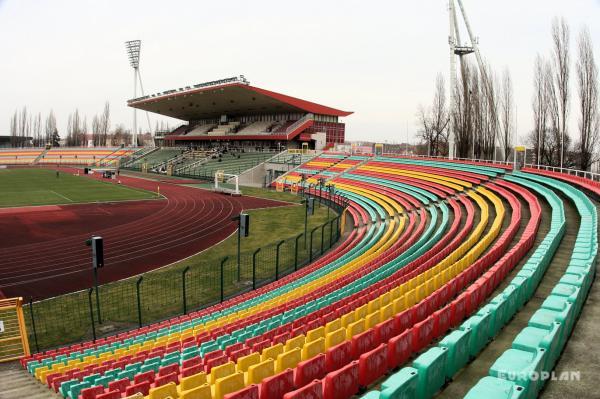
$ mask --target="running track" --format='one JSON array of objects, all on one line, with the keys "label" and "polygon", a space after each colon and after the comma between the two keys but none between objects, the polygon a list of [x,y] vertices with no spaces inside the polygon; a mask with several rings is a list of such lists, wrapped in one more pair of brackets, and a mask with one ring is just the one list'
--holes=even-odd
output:
[{"label": "running track", "polygon": [[[16,208],[11,210],[0,210],[0,297],[22,296],[26,298],[41,299],[90,287],[92,283],[90,248],[84,244],[91,234],[103,235],[105,251],[105,268],[100,271],[100,282],[105,283],[139,274],[190,256],[223,240],[236,230],[237,222],[230,220],[242,210],[287,205],[287,203],[251,197],[233,197],[162,181],[160,185],[160,192],[166,200],[132,201],[110,203]],[[121,176],[120,181],[127,186],[156,191],[158,181]],[[62,169],[73,173],[76,169]]]}]

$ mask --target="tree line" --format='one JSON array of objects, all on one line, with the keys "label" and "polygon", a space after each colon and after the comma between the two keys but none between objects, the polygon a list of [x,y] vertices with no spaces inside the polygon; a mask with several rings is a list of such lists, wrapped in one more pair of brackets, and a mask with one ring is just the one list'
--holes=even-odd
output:
[{"label": "tree line", "polygon": [[[598,85],[598,67],[595,59],[591,37],[587,26],[580,30],[576,43],[576,62],[572,63],[570,27],[564,18],[556,18],[552,21],[551,34],[551,51],[546,55],[538,54],[534,63],[532,105],[533,129],[526,135],[526,144],[533,149],[533,163],[590,170],[592,164],[599,161],[598,144],[600,124]],[[449,125],[453,125],[457,157],[508,160],[514,146],[516,106],[513,97],[513,85],[510,71],[506,69],[499,76],[488,63],[481,68],[461,57],[459,65],[460,73],[453,91],[456,105],[450,110],[446,97],[446,84],[442,74],[438,74],[432,103],[428,106],[420,105],[417,112],[418,135],[430,155],[448,155]],[[575,110],[578,118],[578,126],[573,139],[569,131],[569,120],[573,93],[576,94]],[[571,87],[574,74],[575,90]]]},{"label": "tree line", "polygon": [[[64,146],[87,147],[90,143],[94,146],[116,146],[121,144],[130,145],[132,140],[132,133],[121,124],[117,124],[111,130],[110,105],[107,101],[101,113],[93,116],[90,125],[86,116],[76,109],[68,115],[66,131],[64,137]],[[52,109],[42,122],[42,113],[33,114],[25,107],[15,110],[10,122],[10,146],[15,147],[25,147],[29,146],[38,147],[49,145],[56,147],[60,146],[61,136],[58,131],[56,117]],[[140,134],[138,136],[138,145],[143,145],[144,140],[152,140],[151,133]],[[169,125],[162,121],[156,124],[156,131],[169,131]]]}]

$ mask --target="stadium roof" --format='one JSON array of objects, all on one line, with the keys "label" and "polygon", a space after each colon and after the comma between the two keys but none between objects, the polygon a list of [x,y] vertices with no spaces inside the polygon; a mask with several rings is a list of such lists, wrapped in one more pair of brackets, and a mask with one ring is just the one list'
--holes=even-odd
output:
[{"label": "stadium roof", "polygon": [[348,116],[352,113],[293,97],[252,86],[246,83],[235,80],[229,83],[220,84],[209,87],[188,87],[184,89],[172,90],[155,95],[129,100],[128,105],[135,108],[187,121],[192,120],[217,118],[225,114],[229,116],[240,116],[262,114],[289,113],[309,113],[332,116]]}]

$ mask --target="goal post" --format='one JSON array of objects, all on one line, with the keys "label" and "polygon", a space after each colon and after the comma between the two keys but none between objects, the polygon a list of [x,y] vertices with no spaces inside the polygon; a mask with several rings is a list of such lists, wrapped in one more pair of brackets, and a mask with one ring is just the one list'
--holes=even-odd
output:
[{"label": "goal post", "polygon": [[[239,188],[239,175],[224,173],[224,170],[217,170],[214,175],[214,191],[229,193],[233,195],[241,195]],[[234,180],[235,186],[234,190],[229,189],[224,186],[225,179],[231,179],[232,177]],[[221,188],[220,186],[221,183]]]}]

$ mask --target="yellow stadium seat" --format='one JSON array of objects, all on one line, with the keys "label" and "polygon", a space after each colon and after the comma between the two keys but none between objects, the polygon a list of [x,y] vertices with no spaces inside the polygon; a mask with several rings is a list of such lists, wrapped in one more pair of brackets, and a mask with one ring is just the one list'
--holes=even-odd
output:
[{"label": "yellow stadium seat", "polygon": [[350,324],[346,327],[346,339],[350,339],[355,335],[359,334],[365,331],[365,319],[361,319],[357,321]]},{"label": "yellow stadium seat", "polygon": [[256,352],[254,352],[250,354],[249,355],[238,358],[237,362],[237,366],[236,368],[238,372],[244,372],[248,371],[248,368],[253,365],[258,363],[261,361],[261,357],[260,353]]},{"label": "yellow stadium seat", "polygon": [[212,399],[211,386],[207,383],[206,383],[186,391],[181,391],[179,394],[179,399]]},{"label": "yellow stadium seat", "polygon": [[283,353],[284,349],[284,345],[280,343],[267,348],[266,348],[262,351],[261,360],[266,360],[270,358],[272,359],[276,359],[279,354]]},{"label": "yellow stadium seat", "polygon": [[328,349],[345,341],[346,337],[346,332],[345,328],[342,327],[337,330],[330,333],[326,334],[325,341],[326,349]]},{"label": "yellow stadium seat", "polygon": [[276,372],[278,373],[283,371],[289,368],[295,368],[298,363],[302,360],[302,353],[301,355],[302,350],[299,348],[295,348],[293,349],[282,353],[277,356],[276,365]]},{"label": "yellow stadium seat", "polygon": [[355,314],[352,312],[341,316],[341,323],[344,328],[355,321]]},{"label": "yellow stadium seat", "polygon": [[228,376],[236,372],[235,364],[233,362],[229,362],[222,365],[217,366],[212,368],[210,374],[210,383],[214,384],[214,382],[221,378]]},{"label": "yellow stadium seat", "polygon": [[245,387],[244,380],[244,373],[238,372],[231,375],[219,379],[215,382],[213,392],[212,399],[223,399],[224,395],[240,390]]},{"label": "yellow stadium seat", "polygon": [[380,316],[380,314],[378,310],[376,310],[372,313],[368,314],[365,318],[365,326],[367,329],[373,327],[381,321]]},{"label": "yellow stadium seat", "polygon": [[340,328],[342,327],[341,321],[339,318],[327,323],[325,326],[325,333],[327,334],[339,329]]},{"label": "yellow stadium seat", "polygon": [[358,320],[365,317],[368,313],[368,307],[366,304],[356,308],[355,312],[355,320]]},{"label": "yellow stadium seat", "polygon": [[369,302],[367,305],[368,305],[368,313],[372,313],[380,309],[381,305],[381,299],[378,297]]},{"label": "yellow stadium seat", "polygon": [[156,388],[150,388],[149,395],[149,399],[161,399],[176,398],[178,397],[178,393],[176,388],[176,384],[173,382],[169,383]]},{"label": "yellow stadium seat", "polygon": [[260,384],[263,379],[275,375],[275,363],[273,359],[268,359],[257,364],[250,366],[246,374],[246,385],[255,384]]},{"label": "yellow stadium seat", "polygon": [[288,351],[295,348],[300,348],[304,345],[305,339],[305,335],[301,334],[295,337],[294,337],[287,340],[285,346],[285,350]]},{"label": "yellow stadium seat", "polygon": [[325,334],[325,327],[318,327],[318,328],[308,331],[306,335],[306,342],[310,342],[320,338],[324,338]]},{"label": "yellow stadium seat", "polygon": [[207,383],[207,377],[205,372],[201,372],[187,377],[181,378],[180,384],[177,387],[178,391],[180,394],[184,391],[188,391],[203,385]]},{"label": "yellow stadium seat", "polygon": [[306,342],[302,349],[302,360],[307,360],[321,353],[325,353],[325,338],[322,337],[318,339],[307,343]]},{"label": "yellow stadium seat", "polygon": [[412,290],[407,291],[404,296],[405,302],[405,309],[408,309],[417,303],[416,298],[416,293],[414,289],[410,289]]},{"label": "yellow stadium seat", "polygon": [[394,304],[390,303],[380,308],[380,318],[383,322],[384,321],[390,318],[394,315],[394,310],[393,305]]}]

